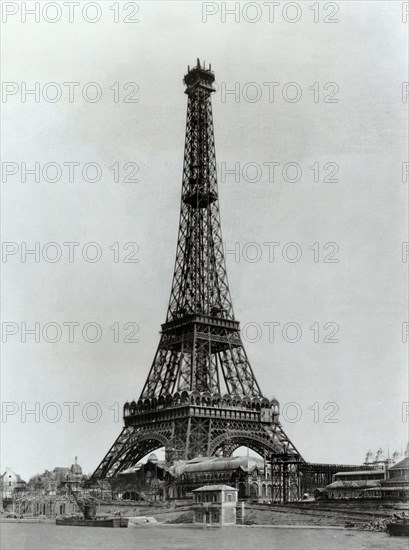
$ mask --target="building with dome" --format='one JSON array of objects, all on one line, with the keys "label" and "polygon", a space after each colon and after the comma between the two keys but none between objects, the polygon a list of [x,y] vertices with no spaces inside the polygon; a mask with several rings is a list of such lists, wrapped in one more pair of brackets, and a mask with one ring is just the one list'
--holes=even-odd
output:
[{"label": "building with dome", "polygon": [[74,464],[71,465],[70,470],[70,474],[72,478],[77,479],[82,479],[83,475],[82,469],[80,465],[78,464],[77,460],[77,456],[75,456],[75,460]]}]

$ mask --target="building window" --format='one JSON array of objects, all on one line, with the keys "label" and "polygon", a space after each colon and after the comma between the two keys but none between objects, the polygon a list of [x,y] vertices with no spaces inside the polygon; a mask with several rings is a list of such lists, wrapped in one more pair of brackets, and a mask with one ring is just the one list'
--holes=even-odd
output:
[{"label": "building window", "polygon": [[227,497],[227,502],[232,502],[232,494],[228,494]]}]

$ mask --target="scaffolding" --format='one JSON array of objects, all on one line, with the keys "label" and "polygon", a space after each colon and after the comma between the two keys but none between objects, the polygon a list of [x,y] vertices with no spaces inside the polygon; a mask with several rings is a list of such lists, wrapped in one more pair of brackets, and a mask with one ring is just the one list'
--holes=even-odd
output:
[{"label": "scaffolding", "polygon": [[283,503],[296,501],[300,499],[300,465],[304,463],[303,459],[298,456],[286,453],[279,453],[271,455],[272,500],[273,501]]},{"label": "scaffolding", "polygon": [[37,516],[41,515],[49,517],[53,517],[61,515],[77,515],[83,513],[82,505],[91,503],[96,505],[100,504],[99,500],[92,496],[83,494],[79,497],[69,492],[66,494],[42,494],[37,491],[32,493],[31,491],[18,494],[13,499],[13,513],[22,516]]}]

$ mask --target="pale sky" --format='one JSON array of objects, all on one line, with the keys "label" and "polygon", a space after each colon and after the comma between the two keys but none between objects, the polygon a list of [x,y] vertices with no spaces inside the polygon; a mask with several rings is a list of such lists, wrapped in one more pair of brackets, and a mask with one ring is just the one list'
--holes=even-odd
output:
[{"label": "pale sky", "polygon": [[[169,299],[178,229],[186,109],[183,76],[199,57],[212,65],[220,91],[236,89],[240,96],[213,94],[213,107],[217,161],[225,170],[238,163],[242,175],[218,178],[223,236],[227,250],[238,249],[238,257],[227,253],[227,269],[236,318],[246,327],[245,346],[258,381],[266,397],[277,397],[287,414],[282,420],[285,431],[308,462],[361,463],[368,449],[398,450],[406,445],[407,429],[402,413],[407,396],[407,345],[402,340],[403,323],[407,323],[407,263],[402,262],[402,243],[407,241],[407,183],[402,182],[402,163],[408,160],[407,105],[402,100],[402,82],[407,80],[407,24],[402,22],[402,2],[339,2],[337,15],[309,10],[313,2],[300,2],[299,20],[280,3],[272,23],[266,6],[261,7],[259,22],[251,11],[222,19],[221,9],[202,22],[202,2],[138,2],[139,13],[109,10],[110,2],[101,2],[101,19],[93,25],[76,12],[72,24],[64,11],[59,22],[24,20],[21,12],[9,16],[2,26],[2,80],[9,83],[2,105],[3,216],[2,237],[14,253],[2,258],[3,321],[11,332],[2,348],[2,431],[1,462],[26,478],[42,470],[71,464],[76,454],[84,472],[93,472],[119,434],[123,421],[113,416],[126,400],[138,397],[151,366]],[[63,328],[60,342],[51,343],[28,334],[22,342],[23,325],[56,323]],[[23,162],[31,169],[36,162],[42,167],[52,161],[63,170],[60,181],[35,181],[33,174],[22,181]],[[102,332],[100,342],[88,343],[80,334],[86,323],[97,323]],[[81,250],[92,241],[103,251],[100,262],[84,261]],[[87,182],[80,173],[86,163],[99,163],[101,181]],[[292,161],[303,170],[298,182],[283,179],[283,166]],[[132,172],[132,164],[114,181],[115,167],[135,162],[137,182],[122,180]],[[124,343],[126,322],[138,324],[137,343]],[[83,100],[82,92],[95,92],[90,82],[98,83],[103,97],[94,103]],[[53,264],[42,257],[56,253],[47,243],[56,242],[62,251],[61,260]],[[286,342],[281,328],[288,323],[287,341],[297,326],[303,331],[298,342]],[[22,262],[21,250],[34,248],[40,242],[40,262],[30,255]],[[22,88],[32,89],[39,82],[40,98],[22,95]],[[66,242],[80,243],[70,264]],[[33,409],[38,401],[41,413],[24,418],[24,408]],[[70,183],[67,163],[81,164]],[[66,323],[79,323],[71,344]],[[322,262],[335,248],[325,243],[336,243],[335,263]],[[73,103],[69,101],[66,82],[75,82]],[[322,181],[338,165],[337,182]],[[322,342],[337,325],[336,343]],[[96,402],[102,417],[95,423],[90,421]],[[59,422],[50,422],[57,410],[50,402],[57,403],[62,413]],[[273,343],[268,332],[268,323],[278,323]],[[123,258],[134,251],[138,263],[123,263]],[[274,181],[268,181],[270,163],[277,163]],[[252,181],[254,166],[261,166],[260,181]],[[60,90],[63,96],[55,103],[45,100]],[[113,22],[126,16],[140,20],[136,23]],[[336,407],[335,424],[323,421]],[[303,257],[297,262],[287,261],[300,249]],[[4,181],[5,161],[9,171],[19,170]],[[68,402],[77,403],[70,421]],[[289,100],[301,90],[301,98],[296,103]],[[128,95],[139,102],[123,103]],[[297,422],[288,421],[298,413],[302,414]],[[52,166],[45,178],[55,177]],[[339,23],[323,23],[325,16]],[[113,260],[119,246],[120,262]],[[287,179],[295,177],[290,165]],[[120,343],[114,342],[118,326]],[[85,248],[91,257],[96,248]]]}]

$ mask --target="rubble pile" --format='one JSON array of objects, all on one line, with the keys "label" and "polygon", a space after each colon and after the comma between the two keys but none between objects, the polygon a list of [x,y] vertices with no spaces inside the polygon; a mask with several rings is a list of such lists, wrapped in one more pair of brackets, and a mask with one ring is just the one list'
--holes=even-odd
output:
[{"label": "rubble pile", "polygon": [[391,518],[384,518],[375,520],[365,523],[361,523],[347,522],[346,527],[350,527],[355,528],[360,531],[386,532],[388,523],[389,524],[395,521]]}]

